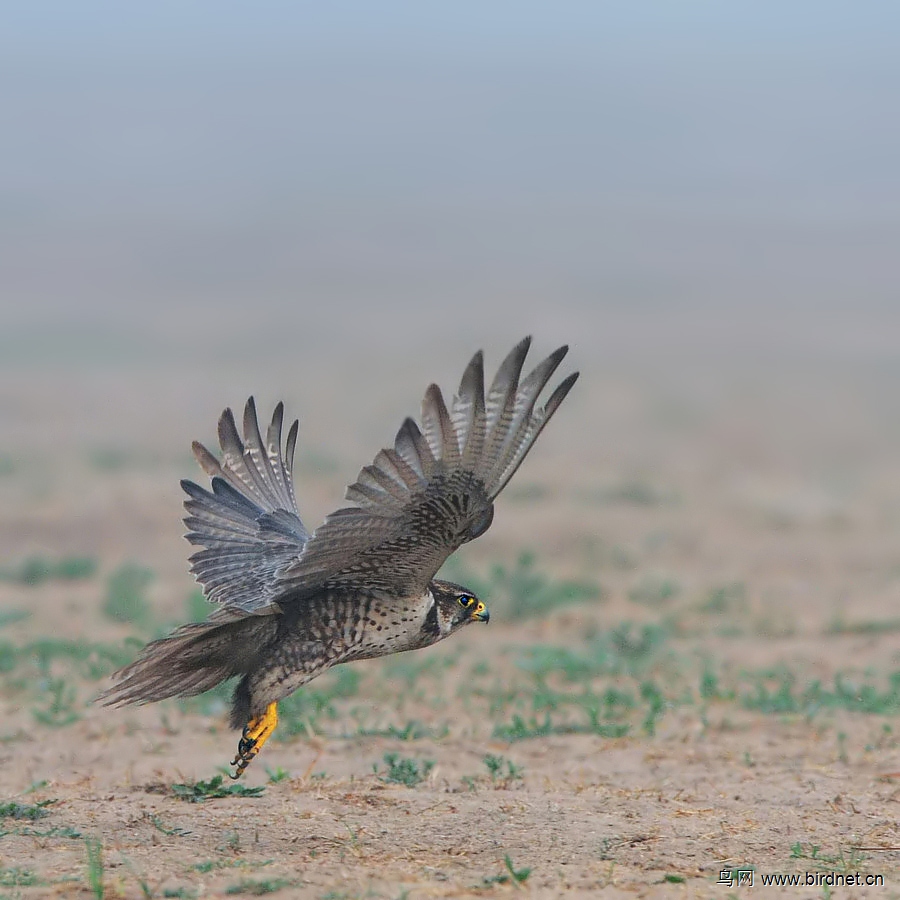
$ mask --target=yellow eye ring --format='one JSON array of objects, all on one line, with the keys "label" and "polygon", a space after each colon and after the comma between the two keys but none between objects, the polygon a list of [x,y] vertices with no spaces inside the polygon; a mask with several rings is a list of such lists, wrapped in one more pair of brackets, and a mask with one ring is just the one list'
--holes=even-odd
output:
[{"label": "yellow eye ring", "polygon": [[471,607],[475,602],[475,598],[470,595],[460,595],[458,598],[458,602],[462,607],[467,608]]}]

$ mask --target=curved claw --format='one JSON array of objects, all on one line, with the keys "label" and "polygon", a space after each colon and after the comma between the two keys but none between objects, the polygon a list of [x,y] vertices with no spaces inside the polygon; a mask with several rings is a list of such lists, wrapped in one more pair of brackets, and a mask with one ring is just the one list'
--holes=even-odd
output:
[{"label": "curved claw", "polygon": [[238,744],[238,752],[230,764],[236,767],[236,772],[229,776],[235,780],[240,778],[250,763],[258,754],[277,726],[278,721],[277,704],[273,702],[266,709],[262,716],[250,720],[244,728]]}]

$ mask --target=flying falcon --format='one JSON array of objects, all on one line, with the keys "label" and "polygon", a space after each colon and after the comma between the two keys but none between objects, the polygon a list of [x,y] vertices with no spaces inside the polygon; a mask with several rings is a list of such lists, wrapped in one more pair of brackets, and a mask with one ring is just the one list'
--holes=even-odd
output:
[{"label": "flying falcon", "polygon": [[239,778],[277,726],[277,703],[333,665],[425,647],[445,638],[471,622],[488,622],[486,605],[465,587],[433,578],[441,566],[459,546],[484,534],[493,520],[493,501],[509,481],[577,379],[577,371],[561,381],[541,409],[535,403],[569,348],[561,347],[521,378],[530,337],[513,347],[485,395],[482,352],[471,358],[449,410],[437,385],[428,387],[422,405],[422,427],[408,417],[397,433],[393,449],[383,449],[345,493],[353,505],[336,510],[310,535],[300,518],[293,489],[292,466],[299,422],[292,423],[282,452],[283,404],[277,404],[263,441],[252,397],[245,406],[241,440],[230,408],[223,412],[218,425],[222,461],[196,441],[192,452],[211,479],[212,492],[184,479],[187,541],[202,548],[191,557],[191,570],[210,602],[222,605],[203,622],[183,625],[169,636],[146,645],[135,661],[115,674],[116,683],[97,698],[113,706],[201,694],[234,675],[240,677],[233,695],[231,726],[244,729],[232,764]]}]

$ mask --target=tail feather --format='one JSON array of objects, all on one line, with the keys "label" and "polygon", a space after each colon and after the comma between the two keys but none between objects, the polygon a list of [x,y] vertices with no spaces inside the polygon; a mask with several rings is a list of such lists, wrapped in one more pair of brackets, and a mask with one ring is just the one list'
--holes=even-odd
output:
[{"label": "tail feather", "polygon": [[257,666],[277,631],[277,618],[272,616],[253,616],[234,619],[228,610],[221,610],[205,622],[183,625],[167,637],[148,643],[135,661],[115,674],[116,683],[96,698],[105,705],[117,706],[153,702],[177,696],[186,697],[203,693],[230,677],[247,673]]}]

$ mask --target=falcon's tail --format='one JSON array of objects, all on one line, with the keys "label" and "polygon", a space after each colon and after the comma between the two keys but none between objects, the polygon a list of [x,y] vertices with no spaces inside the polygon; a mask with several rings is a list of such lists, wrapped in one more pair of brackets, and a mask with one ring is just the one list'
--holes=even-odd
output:
[{"label": "falcon's tail", "polygon": [[144,704],[178,696],[194,696],[212,688],[229,677],[246,673],[256,667],[277,631],[277,616],[252,616],[235,619],[230,610],[215,612],[206,622],[188,624],[180,627],[167,637],[154,641],[145,646],[136,660],[113,675],[118,682],[99,695],[97,700],[106,705]]}]

